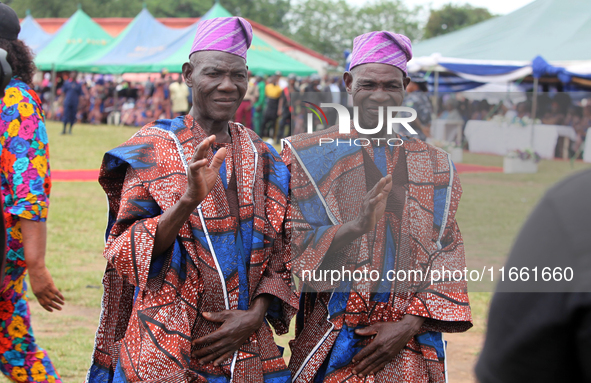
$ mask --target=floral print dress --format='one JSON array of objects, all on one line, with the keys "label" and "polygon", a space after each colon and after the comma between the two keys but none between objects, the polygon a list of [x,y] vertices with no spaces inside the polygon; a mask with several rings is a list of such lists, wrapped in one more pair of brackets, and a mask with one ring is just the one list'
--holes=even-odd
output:
[{"label": "floral print dress", "polygon": [[31,325],[25,278],[27,267],[25,262],[20,219],[22,218],[34,221],[46,221],[51,183],[48,159],[48,141],[41,104],[35,92],[19,79],[13,78],[5,90],[5,97],[0,100],[0,142],[2,149],[0,160],[1,195],[4,206],[4,218],[6,222],[7,240],[5,276],[0,288],[0,371],[14,382],[62,382],[46,352],[37,346]]}]

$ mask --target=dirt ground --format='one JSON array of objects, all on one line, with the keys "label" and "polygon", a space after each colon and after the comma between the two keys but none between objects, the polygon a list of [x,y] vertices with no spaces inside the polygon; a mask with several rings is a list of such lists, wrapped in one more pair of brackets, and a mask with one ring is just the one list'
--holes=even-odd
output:
[{"label": "dirt ground", "polygon": [[447,342],[447,354],[448,378],[450,383],[473,383],[477,382],[474,373],[474,368],[484,341],[484,334],[474,331],[469,331],[465,333],[459,333],[445,334],[444,338]]}]

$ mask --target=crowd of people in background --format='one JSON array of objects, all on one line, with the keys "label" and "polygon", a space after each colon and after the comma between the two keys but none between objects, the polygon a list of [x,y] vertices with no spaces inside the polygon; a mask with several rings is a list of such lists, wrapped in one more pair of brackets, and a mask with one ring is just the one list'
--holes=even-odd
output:
[{"label": "crowd of people in background", "polygon": [[538,96],[535,119],[532,119],[532,102],[530,97],[523,101],[513,103],[509,101],[502,101],[495,103],[484,100],[472,100],[452,94],[445,95],[439,99],[437,119],[454,120],[465,124],[469,120],[494,120],[514,126],[526,126],[534,122],[549,125],[555,125],[570,126],[575,130],[577,138],[570,146],[571,155],[577,153],[585,139],[587,130],[591,125],[591,103],[586,103],[587,99],[575,100],[567,93],[558,92],[552,97],[545,93]]},{"label": "crowd of people in background", "polygon": [[[76,123],[100,124],[109,123],[140,127],[152,121],[163,118],[173,118],[187,113],[192,105],[191,93],[180,74],[170,74],[163,71],[158,75],[149,77],[144,81],[117,80],[115,76],[103,75],[83,75],[74,71],[69,73],[61,73],[57,76],[55,96],[52,108],[46,107],[49,119],[64,122],[63,134],[72,133],[72,126]],[[253,74],[249,71],[249,85],[246,96],[235,116],[235,120],[252,129],[262,136],[278,141],[288,135],[304,132],[304,112],[299,103],[303,93],[307,94],[305,98],[316,104],[332,102],[346,104],[346,95],[341,76],[327,74],[321,77],[317,74],[305,77],[277,72],[269,76],[262,73]],[[45,105],[52,105],[51,74],[47,72],[35,82],[35,88]],[[336,122],[336,112],[331,110],[326,113],[329,124]]]},{"label": "crowd of people in background", "polygon": [[[95,124],[107,123],[138,127],[160,118],[173,118],[187,113],[192,105],[191,93],[180,74],[171,74],[164,71],[140,81],[117,80],[115,76],[82,74],[75,72],[61,74],[57,77],[56,94],[53,108],[46,108],[50,119],[61,121],[65,124],[61,134],[71,133],[75,122]],[[249,73],[249,86],[245,97],[234,119],[271,142],[278,142],[284,137],[305,132],[307,109],[301,104],[303,100],[318,105],[322,103],[335,103],[350,106],[341,76],[334,74],[300,76],[278,72],[271,75]],[[408,88],[404,106],[413,107],[417,112],[417,120],[412,124],[422,140],[430,136],[431,118],[457,121],[502,119],[505,123],[525,126],[531,123],[532,98],[515,103],[504,101],[496,103],[485,100],[473,100],[454,94],[444,94],[438,98],[438,104],[435,110],[426,82],[419,77],[413,76]],[[558,93],[552,98],[545,94],[539,96],[536,117],[543,124],[572,126],[577,134],[577,141],[572,143],[571,148],[575,153],[584,141],[587,128],[591,126],[591,105],[574,102],[566,93]],[[50,74],[46,73],[34,84],[45,105],[50,105],[52,97]],[[325,108],[328,127],[336,123],[337,116],[334,108]],[[323,122],[314,118],[316,128]]]}]

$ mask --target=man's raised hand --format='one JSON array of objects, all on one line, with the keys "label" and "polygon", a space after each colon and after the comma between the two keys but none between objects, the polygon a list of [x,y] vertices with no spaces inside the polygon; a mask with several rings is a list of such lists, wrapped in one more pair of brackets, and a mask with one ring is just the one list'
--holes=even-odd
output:
[{"label": "man's raised hand", "polygon": [[392,175],[388,175],[380,179],[380,180],[364,197],[363,202],[359,216],[356,221],[356,226],[361,233],[366,233],[374,229],[378,222],[384,214],[388,196],[392,187]]},{"label": "man's raised hand", "polygon": [[226,155],[226,149],[222,148],[215,154],[212,160],[211,165],[207,166],[207,154],[211,146],[215,141],[215,135],[212,135],[202,141],[197,148],[191,160],[188,165],[188,186],[185,195],[192,201],[197,204],[201,203],[209,193],[213,187],[219,175],[219,171]]}]

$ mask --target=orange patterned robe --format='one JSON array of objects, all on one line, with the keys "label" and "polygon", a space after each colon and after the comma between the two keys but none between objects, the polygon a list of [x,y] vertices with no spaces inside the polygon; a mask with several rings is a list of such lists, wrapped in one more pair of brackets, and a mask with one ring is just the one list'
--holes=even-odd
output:
[{"label": "orange patterned robe", "polygon": [[[291,376],[275,342],[269,323],[280,333],[286,332],[297,305],[297,297],[291,289],[290,275],[282,257],[290,252],[285,249],[284,222],[287,206],[288,171],[276,152],[251,131],[238,124],[230,123],[232,162],[220,170],[221,175],[213,189],[180,230],[174,245],[167,253],[152,259],[155,232],[162,212],[172,207],[184,193],[187,183],[187,162],[206,135],[190,116],[169,120],[161,120],[147,125],[121,146],[107,153],[104,160],[99,181],[107,193],[110,210],[108,236],[104,254],[108,262],[103,281],[105,291],[92,365],[87,378],[89,382],[290,382]],[[231,309],[248,309],[250,301],[261,294],[271,294],[276,298],[266,316],[267,322],[222,366],[216,367],[211,363],[201,366],[191,356],[191,340],[215,331],[220,325],[206,320],[200,314]],[[229,200],[226,172],[231,169],[238,206]],[[207,157],[211,161],[214,153],[211,149]]]},{"label": "orange patterned robe", "polygon": [[[347,136],[339,135],[337,127],[311,134],[298,135],[285,142],[282,158],[291,170],[292,242],[292,270],[301,279],[305,278],[296,327],[296,339],[291,343],[292,353],[290,364],[295,382],[360,382],[364,380],[352,375],[351,359],[369,342],[355,335],[354,330],[382,321],[398,321],[406,314],[426,317],[422,329],[384,369],[367,377],[365,382],[446,382],[445,363],[445,345],[441,332],[465,331],[472,326],[466,281],[447,281],[431,284],[429,279],[389,281],[385,276],[388,271],[421,271],[427,276],[432,269],[464,270],[465,262],[463,242],[455,217],[461,193],[461,186],[453,165],[447,154],[418,140],[403,138],[403,146],[392,148],[387,147],[346,145],[347,140],[358,138],[356,131]],[[387,201],[386,212],[374,230],[357,239],[340,251],[328,257],[327,252],[338,229],[358,216],[364,195],[386,174],[393,174],[393,186]],[[344,270],[354,271],[366,269],[382,276],[375,281],[366,278],[359,281],[343,279],[336,287],[319,275],[311,280],[309,271]],[[333,143],[319,145],[319,137],[335,139]]]}]

